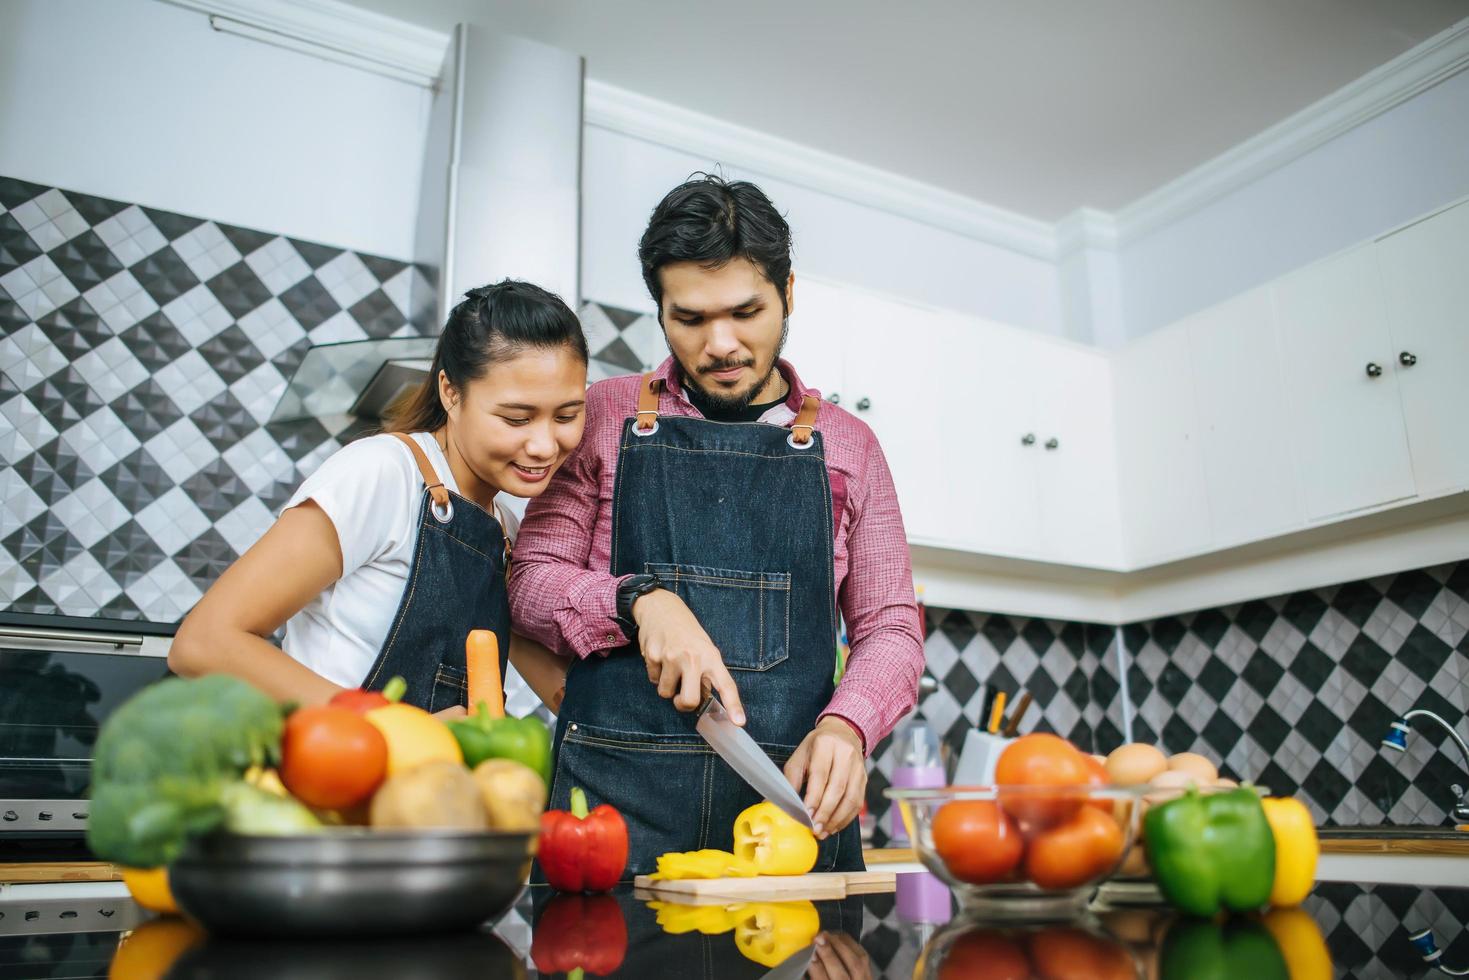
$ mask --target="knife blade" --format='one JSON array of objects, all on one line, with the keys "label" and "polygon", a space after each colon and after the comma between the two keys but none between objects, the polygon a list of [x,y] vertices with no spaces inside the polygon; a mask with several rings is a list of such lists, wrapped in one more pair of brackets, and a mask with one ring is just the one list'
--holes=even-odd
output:
[{"label": "knife blade", "polygon": [[717,698],[710,696],[700,710],[695,728],[725,762],[765,799],[771,802],[809,829],[813,829],[813,822],[800,796],[774,762],[744,729],[733,722]]}]

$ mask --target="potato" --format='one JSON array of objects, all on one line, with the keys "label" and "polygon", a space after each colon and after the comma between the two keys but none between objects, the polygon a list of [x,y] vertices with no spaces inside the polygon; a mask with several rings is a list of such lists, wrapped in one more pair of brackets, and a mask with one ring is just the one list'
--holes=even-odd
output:
[{"label": "potato", "polygon": [[489,828],[489,817],[478,784],[463,766],[446,760],[429,762],[389,777],[373,796],[370,811],[371,826],[379,828],[431,828],[481,830]]},{"label": "potato", "polygon": [[489,824],[492,829],[505,830],[533,831],[539,829],[541,816],[547,801],[547,788],[540,775],[523,764],[507,759],[488,759],[478,765],[472,775],[489,816]]}]

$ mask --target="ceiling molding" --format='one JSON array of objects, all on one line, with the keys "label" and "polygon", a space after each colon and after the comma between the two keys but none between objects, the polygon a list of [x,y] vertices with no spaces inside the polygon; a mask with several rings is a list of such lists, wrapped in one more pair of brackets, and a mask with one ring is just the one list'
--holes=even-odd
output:
[{"label": "ceiling molding", "polygon": [[[1469,20],[1462,21],[1290,117],[1113,213],[1084,207],[1051,224],[859,162],[590,79],[586,82],[585,123],[832,195],[1021,254],[1053,262],[1081,248],[1115,249],[1180,219],[1385,112],[1469,66]],[[258,39],[306,52],[317,45],[321,56],[417,84],[433,85],[450,35],[363,10],[341,0],[159,0],[244,25]]]},{"label": "ceiling molding", "polygon": [[[435,85],[449,40],[449,35],[364,10],[339,0],[160,0],[162,2],[208,15],[214,28],[247,36],[426,87]],[[240,25],[246,30],[233,32],[232,25]],[[216,17],[232,23],[215,24]],[[310,46],[323,49],[319,52],[312,51]]]},{"label": "ceiling molding", "polygon": [[586,83],[585,118],[586,123],[836,196],[1027,255],[1048,260],[1055,257],[1055,239],[1052,225],[856,161],[641,95],[589,78]]},{"label": "ceiling molding", "polygon": [[1331,94],[1114,213],[1120,245],[1126,245],[1201,208],[1291,162],[1314,149],[1384,113],[1469,66],[1469,17]]}]

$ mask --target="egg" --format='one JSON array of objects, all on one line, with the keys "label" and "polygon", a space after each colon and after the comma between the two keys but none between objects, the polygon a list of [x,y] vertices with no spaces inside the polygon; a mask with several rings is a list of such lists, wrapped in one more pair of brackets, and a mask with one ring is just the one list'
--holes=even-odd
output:
[{"label": "egg", "polygon": [[1228,788],[1237,788],[1239,783],[1231,779],[1221,777],[1216,780],[1215,787]]},{"label": "egg", "polygon": [[1185,772],[1193,775],[1200,786],[1212,786],[1218,778],[1218,769],[1208,758],[1196,753],[1186,752],[1175,755],[1168,759],[1167,768],[1171,771]]},{"label": "egg", "polygon": [[1195,774],[1177,770],[1166,770],[1153,778],[1150,785],[1150,791],[1144,797],[1149,804],[1165,802],[1181,795],[1185,789],[1203,785]]},{"label": "egg", "polygon": [[1124,786],[1145,785],[1169,767],[1167,757],[1154,746],[1141,743],[1130,743],[1117,748],[1106,758],[1105,765],[1110,779],[1115,785]]}]

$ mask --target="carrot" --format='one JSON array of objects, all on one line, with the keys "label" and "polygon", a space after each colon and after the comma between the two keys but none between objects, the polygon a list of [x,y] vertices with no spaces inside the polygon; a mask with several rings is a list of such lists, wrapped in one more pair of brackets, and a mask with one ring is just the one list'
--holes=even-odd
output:
[{"label": "carrot", "polygon": [[498,641],[494,632],[486,629],[476,629],[469,632],[466,641],[466,660],[468,707],[472,714],[480,703],[485,703],[491,717],[504,717],[503,689],[499,659]]}]

